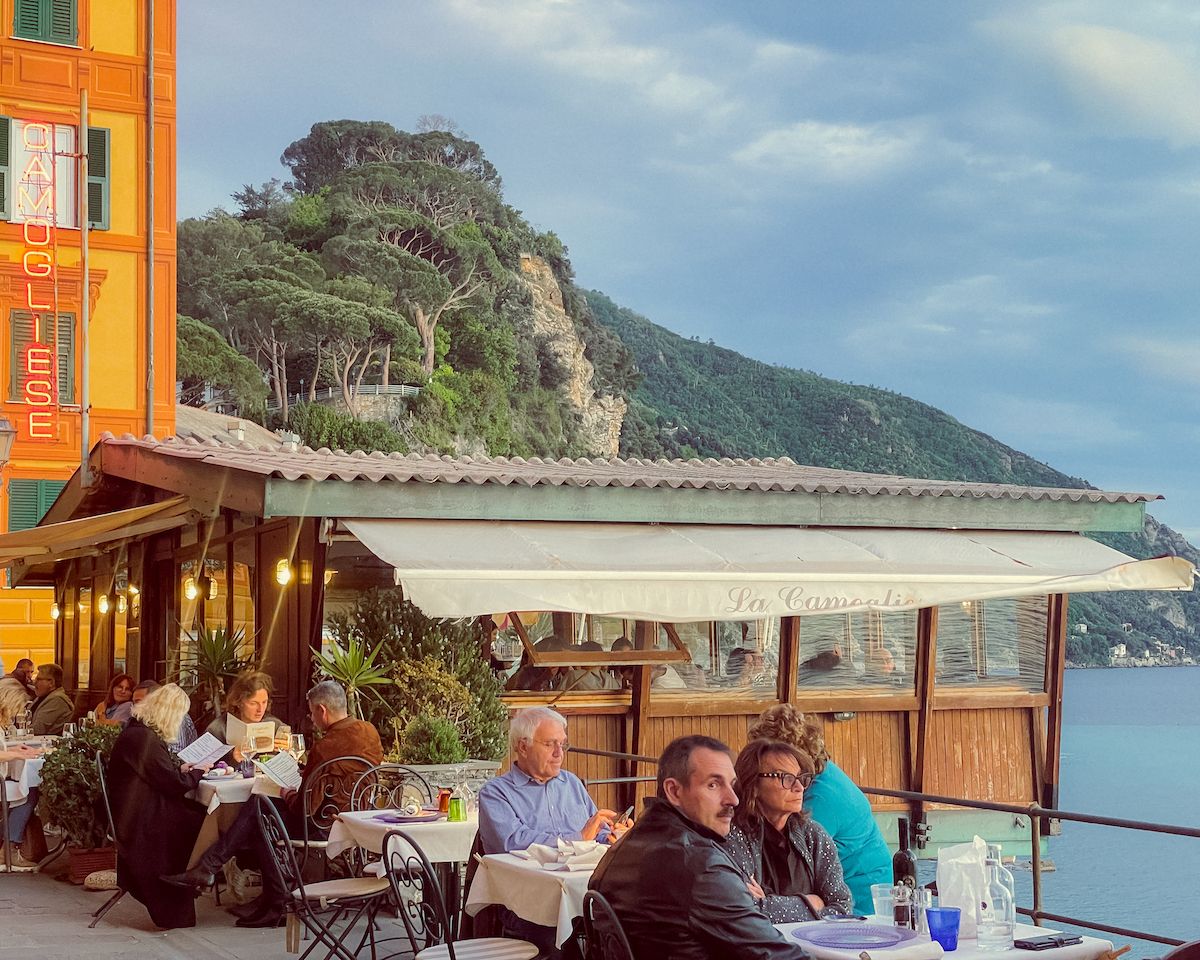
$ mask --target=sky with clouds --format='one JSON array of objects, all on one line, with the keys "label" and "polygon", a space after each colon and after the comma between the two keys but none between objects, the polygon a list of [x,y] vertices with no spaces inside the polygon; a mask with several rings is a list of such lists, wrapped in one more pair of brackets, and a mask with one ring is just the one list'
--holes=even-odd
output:
[{"label": "sky with clouds", "polygon": [[1163,492],[1154,513],[1200,543],[1200,346],[1195,319],[1200,283],[1196,236],[1200,213],[1200,6],[1192,0],[932,3],[927,0],[843,0],[839,3],[574,0],[354,0],[335,6],[315,0],[181,0],[179,7],[179,212],[200,216],[246,183],[286,176],[279,153],[321,119],[380,119],[410,130],[422,113],[448,116],[482,146],[503,176],[507,201],[567,243],[579,282],[679,333],[712,340],[759,359],[910,394],[1066,472],[1105,488]]}]

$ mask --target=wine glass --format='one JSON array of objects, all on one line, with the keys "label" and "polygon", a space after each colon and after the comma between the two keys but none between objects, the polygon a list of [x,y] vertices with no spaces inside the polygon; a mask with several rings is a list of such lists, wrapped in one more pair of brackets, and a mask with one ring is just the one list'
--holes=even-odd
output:
[{"label": "wine glass", "polygon": [[71,738],[76,736],[78,732],[78,727],[76,723],[72,722],[68,722],[63,725],[62,736],[67,738]]},{"label": "wine glass", "polygon": [[239,768],[244,776],[253,776],[255,772],[255,768],[253,760],[258,751],[253,737],[248,735],[243,740],[240,746],[240,751],[243,758]]},{"label": "wine glass", "polygon": [[302,734],[290,734],[289,741],[288,751],[297,763],[302,763],[306,750],[305,741]]}]

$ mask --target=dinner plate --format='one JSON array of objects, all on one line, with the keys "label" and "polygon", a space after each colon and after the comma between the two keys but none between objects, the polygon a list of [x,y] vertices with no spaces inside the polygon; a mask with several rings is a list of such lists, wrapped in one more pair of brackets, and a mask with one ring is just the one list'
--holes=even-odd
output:
[{"label": "dinner plate", "polygon": [[236,770],[230,773],[217,773],[213,771],[206,772],[201,779],[208,781],[221,781],[238,779],[242,779],[242,773]]},{"label": "dinner plate", "polygon": [[827,923],[803,924],[791,933],[795,939],[818,946],[844,949],[861,950],[887,948],[916,938],[916,932],[907,928],[880,926],[867,924]]},{"label": "dinner plate", "polygon": [[403,824],[408,824],[432,822],[443,819],[446,815],[439,812],[427,813],[416,815],[407,815],[395,812],[383,812],[370,818],[384,823]]}]

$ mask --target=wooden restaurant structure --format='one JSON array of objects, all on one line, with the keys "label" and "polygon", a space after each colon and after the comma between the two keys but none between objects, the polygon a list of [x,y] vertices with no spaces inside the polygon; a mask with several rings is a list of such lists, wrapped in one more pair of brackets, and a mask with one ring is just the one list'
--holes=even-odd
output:
[{"label": "wooden restaurant structure", "polygon": [[[102,439],[91,452],[89,486],[76,473],[38,528],[0,538],[0,558],[18,584],[54,583],[57,656],[80,700],[96,702],[114,671],[163,678],[177,674],[200,623],[243,631],[278,687],[274,713],[298,722],[327,617],[368,587],[399,584],[418,607],[435,618],[493,615],[505,624],[497,655],[572,679],[553,690],[508,692],[510,707],[549,702],[569,717],[572,746],[653,756],[675,735],[703,730],[740,747],[750,722],[771,703],[790,702],[822,722],[830,755],[861,785],[1005,802],[1056,805],[1068,595],[1073,592],[1138,589],[1190,590],[1195,570],[1181,557],[1136,561],[1082,534],[1141,530],[1148,494],[942,482],[818,469],[783,460],[599,461],[385,455],[126,435]],[[935,844],[980,831],[1019,850],[1026,836],[1006,814],[927,810]],[[571,754],[567,765],[587,780],[610,780],[634,773],[623,759]],[[619,809],[647,785],[603,782],[594,786],[597,801]],[[886,829],[904,804],[885,800],[875,808]]]}]

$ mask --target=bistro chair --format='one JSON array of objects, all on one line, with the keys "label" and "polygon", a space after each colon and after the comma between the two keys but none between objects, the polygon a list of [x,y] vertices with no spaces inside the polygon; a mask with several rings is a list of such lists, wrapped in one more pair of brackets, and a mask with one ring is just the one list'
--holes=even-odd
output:
[{"label": "bistro chair", "polygon": [[1200,960],[1200,940],[1197,940],[1177,946],[1161,958],[1161,960]]},{"label": "bistro chair", "polygon": [[383,846],[387,880],[392,888],[393,902],[405,931],[415,960],[533,960],[539,953],[538,947],[527,941],[497,937],[487,938],[455,939],[443,895],[434,870],[425,853],[410,835],[400,830],[392,830],[385,836]]},{"label": "bistro chair", "polygon": [[[327,835],[339,813],[352,809],[351,798],[353,787],[363,772],[374,767],[370,761],[360,756],[346,756],[333,758],[318,765],[310,774],[306,773],[302,800],[304,814],[302,836],[290,840],[291,845],[301,852],[299,865],[301,870],[306,869],[310,855],[315,851],[323,854],[327,846]],[[322,875],[328,877],[328,860],[323,858]]]},{"label": "bistro chair", "polygon": [[[279,812],[272,803],[257,803],[256,808],[259,825],[271,855],[271,863],[262,865],[264,870],[274,869],[286,893],[284,907],[288,917],[287,950],[299,953],[299,924],[313,936],[313,941],[299,959],[304,960],[321,943],[328,948],[325,958],[336,957],[340,960],[353,960],[369,939],[372,959],[376,956],[375,919],[378,911],[388,903],[389,883],[385,879],[368,877],[327,880],[306,885],[292,849],[292,842]],[[355,947],[346,945],[360,919],[365,920],[365,928]],[[340,921],[347,921],[339,934],[334,928]]]},{"label": "bistro chair", "polygon": [[433,802],[433,790],[421,774],[409,767],[394,763],[381,763],[366,770],[356,781],[350,791],[349,809],[353,811],[400,809],[408,802],[414,800],[421,804],[428,804]]},{"label": "bistro chair", "polygon": [[[99,786],[103,802],[104,810],[107,820],[107,836],[112,842],[114,847],[118,846],[105,772],[103,759],[100,751],[96,751],[94,761]],[[118,885],[112,896],[92,914],[94,920],[88,925],[90,929],[94,929],[105,916],[125,895],[126,891]]]},{"label": "bistro chair", "polygon": [[634,955],[620,921],[611,905],[603,895],[596,891],[589,890],[584,896],[582,906],[586,946],[586,960],[634,960]]}]

